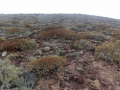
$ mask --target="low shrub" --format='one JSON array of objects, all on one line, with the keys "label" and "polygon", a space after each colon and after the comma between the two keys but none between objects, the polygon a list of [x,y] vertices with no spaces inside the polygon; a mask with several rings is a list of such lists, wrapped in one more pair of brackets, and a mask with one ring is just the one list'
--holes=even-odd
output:
[{"label": "low shrub", "polygon": [[8,89],[13,88],[19,88],[23,86],[24,79],[22,78],[24,77],[19,77],[20,74],[22,74],[22,69],[18,67],[15,67],[14,64],[13,66],[9,60],[3,60],[5,61],[1,60],[0,61],[0,89],[3,90],[4,90],[4,88]]},{"label": "low shrub", "polygon": [[4,40],[1,36],[0,39],[0,43],[4,42]]},{"label": "low shrub", "polygon": [[11,34],[16,32],[22,29],[19,27],[11,27],[13,28],[9,28],[6,32],[7,34]]},{"label": "low shrub", "polygon": [[112,36],[116,36],[120,35],[120,30],[116,29],[107,29],[102,32],[102,33],[106,35]]},{"label": "low shrub", "polygon": [[42,29],[42,31],[48,31],[57,29],[61,29],[65,27],[58,25],[49,25],[51,26],[47,26]]},{"label": "low shrub", "polygon": [[58,71],[58,69],[62,68],[63,64],[64,66],[66,62],[66,59],[62,57],[58,56],[46,56],[44,57],[43,57],[39,59],[33,61],[27,64],[26,68],[28,72],[31,72],[39,76],[39,77],[44,75],[48,73],[55,73],[53,72]]},{"label": "low shrub", "polygon": [[16,26],[17,27],[9,27],[6,31],[7,38],[8,37],[26,37],[30,35],[32,33],[28,30],[27,30],[24,28]]},{"label": "low shrub", "polygon": [[33,26],[33,25],[29,23],[25,23],[25,27],[30,28],[34,27]]},{"label": "low shrub", "polygon": [[2,44],[1,42],[0,49],[0,50],[5,51],[14,51],[21,50],[21,51],[25,50],[34,49],[38,47],[37,42],[36,44],[35,40],[31,39],[19,38],[15,38],[17,39],[11,39],[5,40]]},{"label": "low shrub", "polygon": [[76,32],[80,31],[79,30],[79,28],[75,26],[71,26],[70,29],[71,30],[75,31]]},{"label": "low shrub", "polygon": [[94,40],[98,42],[103,42],[107,40],[107,38],[104,34],[100,33],[95,33],[85,32],[81,32],[77,34],[76,39],[78,40],[83,39],[90,40]]},{"label": "low shrub", "polygon": [[87,40],[77,40],[76,42],[75,40],[74,47],[75,47],[79,49],[88,50],[93,50],[97,47],[89,41]]},{"label": "low shrub", "polygon": [[11,61],[17,59],[15,58],[19,55],[15,53],[11,53],[13,54],[9,54],[7,57],[7,59]]},{"label": "low shrub", "polygon": [[37,37],[39,38],[37,39],[41,38],[45,39],[56,38],[71,39],[73,39],[76,35],[77,34],[73,31],[68,29],[53,29],[55,30],[46,31],[39,33]]},{"label": "low shrub", "polygon": [[95,51],[95,55],[96,59],[103,59],[109,61],[113,61],[117,63],[119,67],[120,65],[120,58],[119,60],[120,56],[119,58],[120,54],[120,40],[118,40],[114,42],[108,42],[104,43],[100,46],[96,47]]},{"label": "low shrub", "polygon": [[107,40],[107,37],[103,34],[101,33],[97,33],[95,36],[94,40],[99,42],[103,42]]},{"label": "low shrub", "polygon": [[120,40],[120,36],[115,36],[113,39],[113,41],[115,41]]},{"label": "low shrub", "polygon": [[113,49],[113,45],[115,45],[111,42],[106,42],[104,43],[100,46],[96,47],[95,52],[95,56],[98,60],[99,59],[112,60]]},{"label": "low shrub", "polygon": [[95,35],[88,32],[81,32],[77,34],[76,38],[77,40],[84,39],[91,40],[89,39],[94,39],[95,37]]}]

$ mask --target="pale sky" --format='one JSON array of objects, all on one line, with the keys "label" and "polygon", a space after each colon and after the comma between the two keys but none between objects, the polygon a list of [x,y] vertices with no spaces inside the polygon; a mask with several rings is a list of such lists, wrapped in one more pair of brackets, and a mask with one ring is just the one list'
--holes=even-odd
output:
[{"label": "pale sky", "polygon": [[16,14],[21,13],[70,13],[87,14],[101,16],[103,16],[113,18],[120,19],[120,0],[0,0],[0,13],[9,14],[7,13],[13,14],[18,13]]}]

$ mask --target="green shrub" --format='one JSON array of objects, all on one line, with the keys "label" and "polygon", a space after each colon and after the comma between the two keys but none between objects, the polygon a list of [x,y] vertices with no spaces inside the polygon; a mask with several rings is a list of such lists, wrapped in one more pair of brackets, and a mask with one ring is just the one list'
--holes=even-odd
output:
[{"label": "green shrub", "polygon": [[26,28],[16,27],[9,27],[6,31],[7,38],[8,37],[26,37],[30,35],[32,33],[30,31],[25,29]]},{"label": "green shrub", "polygon": [[118,29],[107,29],[102,32],[103,34],[112,36],[116,36],[120,35],[120,30]]},{"label": "green shrub", "polygon": [[109,61],[113,61],[117,63],[119,67],[120,65],[120,58],[119,60],[120,56],[120,40],[113,42],[108,42],[104,43],[100,46],[96,47],[95,54],[96,59],[103,59]]},{"label": "green shrub", "polygon": [[107,37],[103,34],[102,33],[98,33],[98,35],[97,33],[94,39],[94,40],[99,42],[103,42],[107,40]]},{"label": "green shrub", "polygon": [[91,41],[85,40],[77,40],[74,44],[75,47],[79,49],[88,50],[94,50],[95,49],[95,45],[90,42]]},{"label": "green shrub", "polygon": [[0,88],[3,90],[4,87],[6,87],[6,89],[12,88],[13,86],[13,88],[20,87],[23,85],[24,79],[21,77],[18,76],[23,72],[21,71],[22,69],[14,66],[14,64],[13,66],[9,60],[3,60],[5,61],[1,60],[0,61],[0,81],[1,83]]},{"label": "green shrub", "polygon": [[4,40],[1,36],[0,39],[0,43],[4,42]]},{"label": "green shrub", "polygon": [[11,53],[13,54],[9,54],[7,57],[7,59],[11,61],[16,59],[17,55],[18,56],[16,53]]}]

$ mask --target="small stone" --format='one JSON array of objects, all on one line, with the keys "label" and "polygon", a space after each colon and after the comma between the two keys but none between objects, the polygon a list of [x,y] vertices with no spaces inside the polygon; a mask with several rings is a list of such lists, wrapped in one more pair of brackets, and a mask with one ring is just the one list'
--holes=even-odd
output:
[{"label": "small stone", "polygon": [[101,85],[103,86],[107,86],[107,82],[106,84],[105,81],[101,81]]},{"label": "small stone", "polygon": [[83,68],[79,67],[75,69],[79,72],[83,72],[85,70]]},{"label": "small stone", "polygon": [[79,54],[82,55],[85,53],[82,51],[80,51]]},{"label": "small stone", "polygon": [[77,82],[80,84],[84,84],[84,77],[81,75],[79,75]]},{"label": "small stone", "polygon": [[23,62],[21,63],[20,64],[21,67],[26,67],[27,63],[28,62]]},{"label": "small stone", "polygon": [[92,69],[90,69],[89,72],[89,74],[95,74],[95,71]]},{"label": "small stone", "polygon": [[7,55],[7,51],[5,51],[2,53],[2,57],[5,57]]},{"label": "small stone", "polygon": [[92,80],[96,80],[96,79],[95,75],[91,75],[90,78]]},{"label": "small stone", "polygon": [[43,51],[47,52],[50,51],[50,47],[47,47],[43,48]]}]

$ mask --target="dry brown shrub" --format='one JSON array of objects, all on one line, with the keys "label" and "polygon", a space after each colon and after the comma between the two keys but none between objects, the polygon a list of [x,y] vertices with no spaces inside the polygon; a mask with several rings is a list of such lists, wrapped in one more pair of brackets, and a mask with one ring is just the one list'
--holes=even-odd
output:
[{"label": "dry brown shrub", "polygon": [[33,26],[33,25],[29,23],[25,23],[25,27],[30,28],[34,27]]},{"label": "dry brown shrub", "polygon": [[114,29],[111,28],[109,29],[107,29],[102,32],[103,34],[112,36],[116,36],[120,35],[120,30],[118,29],[116,29],[112,28]]},{"label": "dry brown shrub", "polygon": [[105,30],[108,26],[104,24],[94,24],[93,26],[94,30]]},{"label": "dry brown shrub", "polygon": [[64,29],[56,29],[48,31],[42,32],[39,34],[38,33],[38,38],[48,39],[53,38],[58,38],[71,39],[75,37],[76,35],[76,33],[74,31],[66,29],[62,28]]},{"label": "dry brown shrub", "polygon": [[80,32],[82,33],[78,33],[76,37],[77,40],[84,39],[94,39],[95,37],[95,35],[87,32]]},{"label": "dry brown shrub", "polygon": [[9,29],[5,32],[8,34],[11,34],[16,32],[22,29],[19,27],[13,27]]},{"label": "dry brown shrub", "polygon": [[19,23],[21,21],[19,20],[15,19],[11,21],[13,24]]},{"label": "dry brown shrub", "polygon": [[120,40],[120,36],[117,36],[113,38],[113,42],[114,41]]},{"label": "dry brown shrub", "polygon": [[79,28],[85,28],[86,26],[86,24],[77,24],[76,26]]},{"label": "dry brown shrub", "polygon": [[55,25],[49,25],[51,26],[47,26],[42,29],[42,31],[50,31],[51,30],[65,28],[63,26]]},{"label": "dry brown shrub", "polygon": [[47,73],[51,73],[49,72],[53,73],[59,69],[63,67],[61,66],[64,66],[66,63],[66,58],[65,58],[58,56],[46,56],[44,57],[43,57],[34,61],[31,62],[27,64],[26,68],[28,72],[31,72],[40,76],[42,76],[46,74]]},{"label": "dry brown shrub", "polygon": [[23,38],[18,38],[14,39],[10,39],[6,40],[2,43],[1,42],[0,49],[0,50],[5,51],[11,51],[24,50],[35,48],[37,48],[37,44],[36,44],[35,40]]}]

